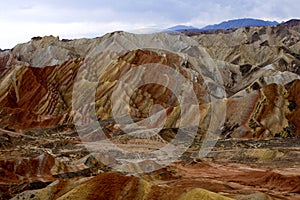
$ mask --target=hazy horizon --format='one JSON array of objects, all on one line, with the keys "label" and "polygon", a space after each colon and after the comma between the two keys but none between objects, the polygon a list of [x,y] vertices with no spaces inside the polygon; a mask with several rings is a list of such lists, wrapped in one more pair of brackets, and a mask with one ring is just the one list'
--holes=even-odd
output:
[{"label": "hazy horizon", "polygon": [[9,2],[3,2],[0,11],[0,25],[4,27],[0,37],[0,49],[8,49],[13,47],[19,43],[28,42],[33,36],[39,36],[52,35],[70,39],[87,37],[86,38],[97,37],[109,32],[120,30],[138,33],[144,33],[163,29],[177,25],[182,25],[193,26],[201,28],[207,25],[215,24],[233,19],[248,18],[260,19],[270,21],[276,21],[280,22],[295,18],[299,18],[298,13],[300,6],[296,0],[289,1],[285,0],[254,1],[230,0],[225,2],[220,0],[204,1],[182,0],[150,0],[145,2],[134,0],[126,0],[119,2],[115,2],[103,0],[98,1],[94,0],[80,1],[37,0],[21,1],[13,0]]}]

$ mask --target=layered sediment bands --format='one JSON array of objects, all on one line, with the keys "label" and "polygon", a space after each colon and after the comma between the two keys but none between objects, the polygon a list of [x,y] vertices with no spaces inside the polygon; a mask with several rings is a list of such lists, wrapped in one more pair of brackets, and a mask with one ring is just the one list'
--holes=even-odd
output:
[{"label": "layered sediment bands", "polygon": [[[116,161],[108,155],[92,154],[86,151],[74,132],[69,132],[68,127],[58,127],[51,129],[39,129],[28,131],[24,134],[10,132],[10,137],[3,133],[1,138],[5,137],[9,144],[1,148],[1,158],[0,167],[1,171],[0,196],[3,200],[15,196],[15,199],[29,198],[46,199],[69,198],[77,196],[83,199],[88,199],[98,195],[106,199],[121,194],[126,197],[134,199],[183,199],[198,198],[207,199],[211,198],[236,199],[256,196],[273,199],[299,199],[299,161],[300,156],[297,138],[292,138],[272,140],[220,140],[208,156],[210,161],[200,161],[193,155],[198,153],[194,151],[188,151],[189,156],[185,155],[177,162],[154,172],[142,174],[137,177],[104,172],[112,171],[109,167],[100,162],[106,160],[106,163],[115,163]],[[169,135],[174,134],[174,130],[168,130]],[[132,145],[136,144],[132,141]]]},{"label": "layered sediment bands", "polygon": [[[72,102],[84,101],[83,95],[72,100],[72,92],[75,78],[79,68],[83,74],[87,64],[97,62],[100,56],[101,62],[92,66],[87,66],[87,81],[92,83],[86,83],[87,85],[82,85],[82,90],[94,83],[98,84],[95,95],[96,107],[96,114],[99,119],[107,119],[112,117],[111,112],[111,96],[122,77],[141,66],[145,66],[145,71],[139,71],[140,74],[132,74],[127,80],[135,78],[142,86],[138,88],[130,88],[130,81],[129,83],[128,92],[135,90],[130,98],[128,114],[136,118],[146,118],[153,104],[158,104],[170,111],[178,106],[178,100],[182,95],[183,91],[191,87],[196,98],[193,102],[187,99],[185,103],[201,104],[208,101],[208,97],[203,78],[197,69],[181,55],[164,50],[155,51],[151,50],[133,50],[120,54],[118,58],[113,52],[100,52],[95,55],[96,61],[92,56],[87,58],[86,62],[79,58],[70,60],[58,65],[40,68],[34,67],[25,67],[24,64],[36,64],[25,59],[22,65],[12,64],[5,72],[2,78],[1,103],[3,106],[2,113],[5,117],[0,120],[2,120],[1,127],[14,130],[28,128],[51,126],[58,124],[65,124],[71,122],[72,117],[70,115]],[[47,42],[56,45],[64,45],[64,43],[54,38],[41,38],[43,39],[33,40],[28,44],[24,44],[16,47],[12,52],[12,55],[16,50],[20,54],[34,57],[35,53],[26,54],[29,47],[39,44],[43,50]],[[170,69],[168,73],[162,77],[163,72],[158,71],[156,66],[163,66]],[[102,67],[107,69],[97,78],[97,66],[101,70]],[[173,72],[178,74],[184,78],[179,79],[174,76]],[[41,53],[37,47],[33,52]],[[141,77],[137,78],[137,75],[143,76],[145,81]],[[143,86],[147,82],[152,82],[153,84],[147,84]],[[160,79],[155,80],[155,77],[160,77]],[[156,113],[159,110],[151,110]],[[146,74],[151,74],[152,77]],[[93,73],[95,76],[93,80]],[[161,84],[154,84],[157,82]]]},{"label": "layered sediment bands", "polygon": [[[232,198],[237,199],[242,198],[237,194],[229,194],[226,192],[233,190],[241,192],[245,195],[249,194],[255,185],[259,185],[260,189],[256,191],[263,193],[270,189],[273,191],[267,194],[271,196],[265,195],[265,198],[284,199],[297,199],[299,191],[299,187],[295,184],[290,184],[299,181],[299,176],[297,172],[293,173],[288,170],[269,170],[266,166],[266,168],[261,167],[261,168],[250,167],[242,164],[230,164],[226,165],[207,162],[203,163],[195,163],[188,166],[176,165],[169,168],[173,172],[173,176],[177,176],[178,181],[170,183],[171,186],[189,186],[198,185],[205,189],[215,192],[221,193]],[[288,197],[283,194],[287,191],[295,194]],[[219,180],[223,180],[225,182],[220,182]]]},{"label": "layered sediment bands", "polygon": [[295,135],[299,135],[300,133],[299,123],[300,123],[299,119],[300,109],[299,104],[300,106],[300,100],[299,96],[300,88],[300,81],[298,80],[294,82],[293,82],[288,90],[287,96],[288,102],[288,111],[287,118],[289,119],[289,123],[290,129]]},{"label": "layered sediment bands", "polygon": [[31,66],[37,67],[41,67],[61,64],[66,61],[82,57],[80,53],[76,53],[81,50],[75,50],[73,42],[69,43],[60,41],[58,37],[50,36],[44,37],[35,37],[31,39],[31,41],[25,44],[20,44],[16,46],[12,49],[12,54],[16,55],[19,60],[24,62]]},{"label": "layered sediment bands", "polygon": [[[299,157],[300,112],[299,49],[299,25],[296,20],[274,27],[255,27],[205,33],[193,33],[191,37],[181,34],[160,34],[138,35],[118,31],[95,39],[61,40],[56,37],[35,37],[30,41],[0,53],[0,199],[71,199],[179,199],[299,199]],[[203,159],[199,154],[207,149],[212,141],[216,142]],[[178,142],[173,142],[180,133],[180,127],[184,133]],[[186,152],[180,152],[174,147],[182,148]],[[187,145],[180,140],[186,138]],[[172,148],[164,148],[170,143]]]},{"label": "layered sediment bands", "polygon": [[[228,106],[227,121],[221,129],[224,135],[234,137],[251,137],[260,138],[273,137],[278,135],[284,137],[298,135],[297,110],[288,112],[289,108],[297,105],[295,95],[286,97],[290,92],[283,86],[298,78],[296,64],[291,68],[276,70],[281,58],[286,57],[292,61],[297,61],[297,55],[291,48],[291,44],[284,46],[281,30],[287,30],[289,40],[297,36],[295,26],[291,29],[284,27],[263,27],[243,28],[225,33],[198,34],[189,39],[181,35],[172,36],[164,34],[138,36],[122,32],[108,34],[100,38],[66,41],[55,37],[33,38],[30,42],[18,45],[11,51],[1,52],[1,83],[0,102],[2,106],[0,124],[3,129],[19,130],[40,127],[49,127],[59,124],[71,124],[74,116],[79,110],[83,116],[88,108],[95,105],[96,117],[101,120],[112,119],[117,112],[121,115],[130,114],[134,119],[139,120],[147,118],[150,114],[156,114],[159,120],[159,114],[162,108],[166,109],[167,117],[164,128],[178,128],[181,115],[189,112],[194,116],[199,109],[195,108],[200,105],[201,118],[198,123],[204,132],[207,128],[212,107],[209,101],[211,96],[225,97],[222,93],[222,86],[230,98],[225,100]],[[192,102],[188,100],[184,102],[188,107],[184,113],[179,101],[188,88],[196,97]],[[82,79],[87,81],[78,88],[80,95],[75,98],[72,97],[75,82]],[[90,97],[86,92],[93,84],[97,85],[95,89],[95,102],[84,101]],[[258,40],[248,41],[254,35],[270,40],[268,45],[258,45]],[[112,99],[113,95],[117,97],[122,94],[120,88],[124,87],[124,82],[126,86],[125,97]],[[213,79],[217,68],[220,72],[221,77]],[[157,67],[165,68],[171,72],[160,72]],[[240,57],[243,53],[244,58],[234,62],[233,57]],[[175,72],[181,75],[183,80],[173,77]],[[81,103],[85,104],[78,109],[73,110],[75,105]],[[184,119],[186,125],[193,118]],[[212,53],[213,49],[218,50],[219,55]],[[210,59],[208,52],[216,60]],[[142,86],[134,87],[137,82]],[[164,84],[154,84],[150,82],[158,82]],[[117,126],[129,126],[125,123]],[[235,108],[244,107],[242,111]],[[227,48],[235,48],[229,52]],[[222,53],[222,47],[227,51]],[[231,53],[240,55],[233,55],[231,60]],[[125,103],[119,99],[126,99]],[[116,109],[112,114],[112,107]],[[79,71],[82,77],[78,77]],[[151,126],[157,126],[156,122]],[[51,66],[41,66],[55,64]],[[154,106],[158,104],[162,107]]]},{"label": "layered sediment bands", "polygon": [[20,157],[11,159],[1,160],[0,163],[0,171],[1,175],[0,182],[0,194],[5,194],[8,198],[25,190],[31,190],[43,188],[54,181],[58,178],[70,178],[78,176],[81,177],[88,176],[93,172],[89,168],[82,163],[79,165],[68,165],[64,163],[59,161],[54,157],[46,153],[44,153],[36,157]]},{"label": "layered sediment bands", "polygon": [[198,41],[200,45],[206,47],[208,51],[213,58],[241,66],[249,65],[255,67],[264,67],[270,65],[272,65],[276,70],[293,72],[299,74],[299,46],[300,42],[299,33],[299,26],[290,26],[293,22],[293,21],[282,24],[275,27],[245,27],[221,33],[217,31],[209,34],[194,34],[193,38]]},{"label": "layered sediment bands", "polygon": [[194,163],[187,165],[176,163],[158,171],[142,175],[140,178],[133,176],[126,176],[116,173],[108,173],[102,174],[89,178],[71,178],[72,182],[59,179],[45,188],[31,191],[26,191],[16,196],[15,199],[27,198],[31,196],[40,199],[47,197],[51,194],[51,199],[68,199],[72,198],[89,199],[172,199],[177,199],[181,200],[188,199],[249,199],[295,199],[299,198],[299,177],[297,169],[281,169],[276,167],[272,170],[262,167],[258,168],[236,163],[220,164],[209,162]]},{"label": "layered sediment bands", "polygon": [[[299,135],[299,126],[297,126],[297,121],[295,117],[298,113],[297,105],[298,99],[295,95],[296,88],[299,86],[299,81],[297,80],[290,83],[286,86],[276,84],[272,84],[265,86],[259,90],[253,91],[246,95],[245,96],[228,99],[227,104],[227,116],[225,124],[222,131],[225,137],[234,137],[238,138],[242,137],[255,138],[289,137]],[[242,106],[243,111],[239,111]]]},{"label": "layered sediment bands", "polygon": [[[101,119],[107,118],[107,115],[111,117],[111,106],[119,107],[115,112],[118,113],[125,113],[118,110],[124,109],[124,106],[128,106],[127,114],[131,114],[132,117],[141,119],[148,117],[150,110],[154,104],[159,104],[164,108],[171,112],[174,108],[179,106],[178,99],[183,96],[183,92],[184,88],[191,86],[196,97],[198,98],[192,101],[188,99],[185,103],[187,104],[194,101],[199,104],[203,103],[208,100],[208,95],[204,88],[203,79],[200,74],[193,70],[182,68],[183,58],[175,54],[168,52],[163,52],[159,53],[147,50],[135,50],[122,55],[117,61],[108,66],[107,70],[99,79],[99,84],[96,93],[96,112]],[[113,102],[110,100],[113,92],[115,96],[120,97],[122,90],[117,87],[123,87],[126,91],[125,99],[129,99],[125,105],[121,105],[120,99],[116,99],[117,101]],[[122,83],[117,81],[122,78]],[[154,113],[160,110],[152,110]],[[183,78],[177,78],[177,76],[182,76]],[[142,65],[143,69],[139,69]]]},{"label": "layered sediment bands", "polygon": [[36,198],[40,198],[47,195],[47,190],[45,189],[52,190],[53,194],[61,193],[58,195],[53,195],[53,199],[68,199],[72,198],[87,199],[126,199],[130,200],[141,199],[147,200],[154,199],[176,199],[180,200],[191,199],[200,199],[217,200],[215,199],[223,200],[227,200],[232,199],[212,192],[207,190],[201,189],[194,186],[181,186],[177,187],[175,186],[171,187],[166,185],[167,186],[157,186],[147,181],[131,176],[125,176],[120,174],[112,173],[105,174],[101,174],[82,183],[76,186],[68,191],[65,186],[61,181],[52,186],[48,186],[47,188],[33,192],[29,192],[21,194],[15,199],[22,198],[27,198],[32,195],[36,197]]},{"label": "layered sediment bands", "polygon": [[41,68],[28,67],[24,66],[12,66],[1,78],[1,96],[0,100],[1,106],[1,127],[8,129],[19,130],[37,127],[47,127],[59,124],[65,124],[69,122],[68,113],[71,107],[71,96],[75,77],[78,69],[82,63],[82,59],[78,59],[74,60],[68,61],[60,65]]}]

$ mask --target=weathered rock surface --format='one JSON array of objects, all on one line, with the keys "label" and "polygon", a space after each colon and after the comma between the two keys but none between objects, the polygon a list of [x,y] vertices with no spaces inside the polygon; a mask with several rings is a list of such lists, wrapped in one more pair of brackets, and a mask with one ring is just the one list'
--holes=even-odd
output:
[{"label": "weathered rock surface", "polygon": [[[19,44],[13,50],[0,51],[0,199],[68,199],[72,198],[89,199],[294,199],[300,198],[299,158],[300,112],[299,50],[300,34],[299,21],[292,20],[275,27],[248,27],[232,30],[201,33],[169,34],[138,35],[122,32],[117,32],[93,39],[63,40],[52,36],[32,38],[28,43]],[[185,153],[174,150],[156,159],[146,157],[170,143],[176,148],[183,148]],[[183,153],[173,164],[160,165],[159,161],[174,161],[170,158],[178,152]],[[199,153],[200,148],[208,148],[208,154],[203,159]],[[188,144],[172,143],[180,135]],[[133,156],[135,151],[141,156],[140,160]],[[118,148],[109,149],[112,145],[108,141],[113,142]],[[210,139],[217,142],[210,148]],[[132,157],[139,162],[131,163]]]},{"label": "weathered rock surface", "polygon": [[278,25],[275,27],[246,27],[229,31],[223,33],[213,32],[210,34],[197,34],[192,37],[199,42],[202,46],[206,47],[208,51],[213,58],[231,63],[240,66],[241,73],[249,75],[256,68],[262,68],[268,66],[271,68],[281,71],[290,71],[299,74],[299,31],[299,20],[292,20],[285,23]]},{"label": "weathered rock surface", "polygon": [[13,199],[17,199],[28,198],[33,197],[33,199],[41,199],[46,196],[48,196],[49,190],[53,190],[50,192],[55,195],[58,191],[61,196],[52,195],[54,199],[69,199],[73,198],[82,199],[126,199],[130,200],[139,199],[176,199],[180,200],[191,199],[227,200],[232,199],[203,189],[196,189],[191,186],[184,187],[184,186],[173,187],[163,186],[158,186],[151,184],[151,183],[133,176],[126,176],[114,173],[107,173],[105,174],[101,174],[95,177],[85,181],[79,184],[69,191],[65,188],[66,184],[58,182],[47,187],[47,188],[29,192],[24,192]]},{"label": "weathered rock surface", "polygon": [[[299,98],[294,95],[300,85],[299,79],[287,85],[271,84],[257,90],[253,91],[244,96],[234,96],[227,101],[227,115],[225,124],[221,133],[227,137],[242,138],[240,137],[257,138],[284,137],[299,136],[299,124],[295,117],[298,111],[298,107],[295,105]],[[242,111],[239,109],[242,107]]]}]

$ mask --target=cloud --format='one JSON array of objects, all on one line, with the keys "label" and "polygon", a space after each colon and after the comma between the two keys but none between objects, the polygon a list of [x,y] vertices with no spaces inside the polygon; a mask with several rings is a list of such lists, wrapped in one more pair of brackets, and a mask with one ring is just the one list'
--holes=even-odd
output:
[{"label": "cloud", "polygon": [[26,0],[22,1],[14,0],[2,2],[0,10],[0,24],[2,29],[0,37],[0,48],[12,48],[15,44],[28,41],[31,37],[39,35],[58,35],[65,38],[84,37],[94,37],[116,30],[120,30],[141,32],[159,28],[164,28],[175,25],[182,24],[191,25],[201,27],[210,24],[218,23],[225,20],[248,17],[280,21],[298,17],[298,13],[300,9],[300,4],[295,0],[229,0],[225,1],[221,0],[150,0],[146,1],[134,0],[110,1],[112,0],[89,0],[83,1],[63,0]]}]

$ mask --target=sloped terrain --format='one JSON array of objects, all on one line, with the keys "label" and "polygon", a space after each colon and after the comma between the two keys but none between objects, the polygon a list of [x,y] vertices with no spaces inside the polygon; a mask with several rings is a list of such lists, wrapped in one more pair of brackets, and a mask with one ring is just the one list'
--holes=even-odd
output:
[{"label": "sloped terrain", "polygon": [[248,27],[226,31],[220,31],[204,33],[166,34],[137,35],[123,32],[116,32],[94,39],[61,40],[53,36],[35,37],[30,41],[0,53],[0,193],[0,199],[68,199],[72,198],[87,199],[281,199],[299,199],[299,137],[300,133],[299,108],[300,103],[299,58],[300,24],[296,19],[274,27]]}]

